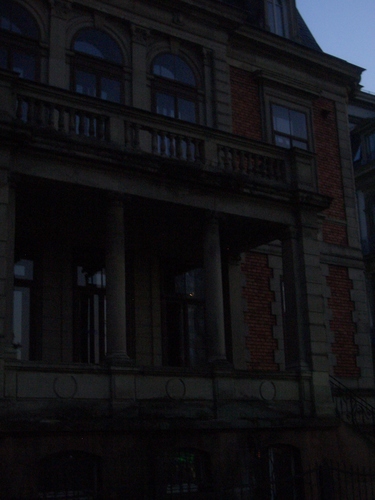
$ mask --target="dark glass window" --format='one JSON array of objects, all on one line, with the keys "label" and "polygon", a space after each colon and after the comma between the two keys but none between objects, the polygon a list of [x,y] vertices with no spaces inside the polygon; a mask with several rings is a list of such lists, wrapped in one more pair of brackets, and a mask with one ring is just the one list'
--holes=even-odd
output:
[{"label": "dark glass window", "polygon": [[271,32],[281,36],[285,36],[286,34],[284,17],[285,15],[283,1],[281,0],[267,0],[267,12],[268,22],[269,28]]},{"label": "dark glass window", "polygon": [[257,466],[255,463],[254,472],[254,482],[257,486],[257,490],[262,492],[261,499],[278,500],[300,500],[304,498],[304,493],[302,471],[301,460],[299,450],[291,446],[281,444],[268,447],[267,449],[257,451],[256,456]]},{"label": "dark glass window", "polygon": [[160,494],[160,498],[203,498],[204,492],[209,493],[211,484],[210,477],[209,458],[207,454],[197,449],[177,449],[159,458],[156,482]]},{"label": "dark glass window", "polygon": [[196,79],[190,66],[182,59],[178,55],[168,53],[157,56],[154,60],[152,68],[153,74],[156,78],[154,84],[154,106],[156,113],[186,121],[193,123],[197,121],[198,108],[197,104],[198,100],[197,87]]},{"label": "dark glass window", "polygon": [[104,268],[99,265],[96,269],[84,267],[79,264],[76,268],[76,287],[74,301],[74,314],[75,334],[74,339],[75,343],[74,356],[75,361],[98,364],[104,359],[106,352],[106,277]]},{"label": "dark glass window", "polygon": [[370,161],[374,159],[375,159],[375,132],[372,133],[366,136],[365,140],[366,146],[366,152],[367,160]]},{"label": "dark glass window", "polygon": [[282,147],[287,148],[297,147],[303,149],[308,149],[308,141],[307,118],[305,113],[276,104],[271,104],[272,119],[273,139],[275,144]]},{"label": "dark glass window", "polygon": [[123,59],[120,48],[114,40],[106,33],[95,29],[86,29],[78,34],[73,44],[73,48],[75,52],[74,67],[72,74],[73,81],[72,83],[73,87],[76,92],[110,101],[119,103],[122,101],[123,87],[123,78],[122,71]]},{"label": "dark glass window", "polygon": [[40,55],[38,41],[40,36],[38,27],[35,21],[29,12],[23,7],[16,2],[10,1],[0,3],[0,67],[17,72],[21,78],[32,80],[39,80]]},{"label": "dark glass window", "polygon": [[13,345],[16,350],[18,359],[26,360],[30,359],[30,354],[31,348],[30,344],[31,330],[31,304],[34,275],[34,262],[30,259],[19,259],[14,266],[14,281],[13,304]]},{"label": "dark glass window", "polygon": [[39,481],[39,498],[57,499],[70,498],[78,500],[94,500],[99,498],[101,488],[100,463],[98,457],[81,451],[69,451],[48,456],[40,462]]},{"label": "dark glass window", "polygon": [[203,269],[199,268],[183,272],[175,271],[167,267],[164,274],[163,293],[163,363],[168,366],[180,366],[195,367],[204,366],[207,362],[207,343],[205,334],[204,313],[204,282]]}]

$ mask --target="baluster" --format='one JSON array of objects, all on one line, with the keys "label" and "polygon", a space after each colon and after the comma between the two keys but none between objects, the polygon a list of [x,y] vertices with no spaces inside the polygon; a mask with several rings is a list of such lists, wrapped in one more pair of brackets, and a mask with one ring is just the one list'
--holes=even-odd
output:
[{"label": "baluster", "polygon": [[153,128],[151,131],[151,142],[152,154],[156,155],[157,153],[158,155],[158,139],[159,137],[157,132],[156,129]]},{"label": "baluster", "polygon": [[223,149],[224,155],[224,168],[225,170],[229,170],[230,161],[229,160],[229,149],[226,145]]},{"label": "baluster", "polygon": [[187,137],[186,140],[186,160],[189,162],[193,161],[192,160],[192,142],[190,137]]},{"label": "baluster", "polygon": [[95,118],[96,122],[96,136],[99,141],[102,141],[104,137],[104,120],[103,116],[99,115],[98,114]]},{"label": "baluster", "polygon": [[85,116],[83,111],[79,111],[78,113],[79,121],[78,131],[78,135],[84,135],[85,133]]},{"label": "baluster", "polygon": [[103,116],[104,132],[104,139],[106,142],[110,142],[111,138],[110,122],[110,118],[108,117]]},{"label": "baluster", "polygon": [[96,134],[96,121],[95,117],[91,114],[88,114],[87,117],[89,127],[88,128],[88,133],[89,137],[94,137]]},{"label": "baluster", "polygon": [[168,134],[169,144],[169,155],[171,158],[175,158],[176,156],[176,136],[173,134]]},{"label": "baluster", "polygon": [[64,119],[65,113],[65,109],[61,106],[56,107],[56,108],[58,115],[58,130],[60,133],[64,132],[65,126]]},{"label": "baluster", "polygon": [[177,137],[176,135],[176,155],[178,159],[183,159],[183,153],[182,142],[182,138],[179,134]]},{"label": "baluster", "polygon": [[232,155],[231,162],[231,166],[232,172],[237,172],[238,170],[238,164],[237,159],[238,151],[232,148],[231,149],[231,157]]},{"label": "baluster", "polygon": [[18,95],[17,94],[16,101],[16,117],[18,120],[22,120],[23,118],[23,105],[25,101],[24,100],[22,96]]},{"label": "baluster", "polygon": [[165,132],[160,132],[159,136],[160,138],[160,154],[161,156],[165,156],[166,147],[165,140]]},{"label": "baluster", "polygon": [[26,121],[27,123],[32,124],[34,123],[35,111],[35,103],[34,99],[29,99],[28,102],[27,114]]},{"label": "baluster", "polygon": [[245,173],[246,169],[245,160],[246,162],[245,152],[242,150],[240,150],[239,155],[239,165],[238,165],[240,173]]},{"label": "baluster", "polygon": [[77,134],[76,127],[79,118],[77,114],[72,108],[67,108],[69,123],[68,128],[69,134]]},{"label": "baluster", "polygon": [[140,141],[139,136],[139,132],[140,128],[138,124],[134,123],[132,126],[133,130],[132,145],[133,148],[137,150],[139,149]]},{"label": "baluster", "polygon": [[54,122],[54,114],[55,108],[54,104],[50,103],[47,107],[47,126],[52,129],[55,129]]},{"label": "baluster", "polygon": [[129,145],[130,136],[129,133],[129,122],[126,120],[124,120],[124,148],[127,149]]},{"label": "baluster", "polygon": [[43,115],[44,105],[42,101],[38,100],[36,101],[35,102],[35,124],[39,127],[41,127],[43,124]]}]

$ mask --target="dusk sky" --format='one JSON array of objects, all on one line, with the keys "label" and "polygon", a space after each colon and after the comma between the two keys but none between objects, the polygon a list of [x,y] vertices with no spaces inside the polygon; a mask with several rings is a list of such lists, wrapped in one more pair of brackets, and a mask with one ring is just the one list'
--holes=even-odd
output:
[{"label": "dusk sky", "polygon": [[375,0],[296,0],[297,6],[306,23],[323,51],[366,69],[362,76],[361,85],[365,86],[363,90],[375,93]]}]

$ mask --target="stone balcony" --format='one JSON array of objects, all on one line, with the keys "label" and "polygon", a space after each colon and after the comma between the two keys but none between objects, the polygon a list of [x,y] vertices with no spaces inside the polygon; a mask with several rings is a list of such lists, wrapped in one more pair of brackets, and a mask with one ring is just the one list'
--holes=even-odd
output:
[{"label": "stone balcony", "polygon": [[199,176],[201,182],[220,182],[221,186],[244,190],[248,187],[288,192],[298,190],[317,193],[315,154],[298,149],[286,150],[267,143],[248,139],[214,129],[173,119],[138,109],[116,104],[46,85],[20,79],[12,73],[1,71],[0,75],[2,135],[6,134],[25,146],[38,151],[58,150],[60,155],[66,153],[81,155],[103,157],[103,149],[107,160],[123,169],[131,163],[133,170],[147,170],[149,174],[165,169],[170,176],[194,173]]}]

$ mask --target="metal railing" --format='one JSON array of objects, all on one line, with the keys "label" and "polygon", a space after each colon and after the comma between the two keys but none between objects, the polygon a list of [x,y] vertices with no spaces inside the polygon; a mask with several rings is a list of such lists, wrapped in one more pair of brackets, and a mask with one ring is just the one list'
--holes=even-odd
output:
[{"label": "metal railing", "polygon": [[330,380],[332,390],[332,394],[337,414],[340,418],[340,419],[356,428],[361,434],[369,435],[375,438],[375,407],[370,404],[364,399],[360,397],[353,391],[347,387],[331,375]]}]

